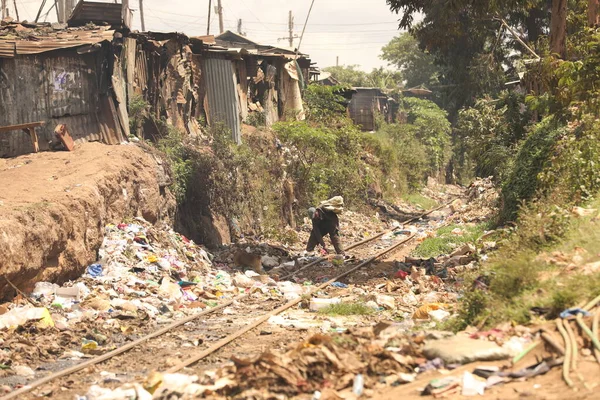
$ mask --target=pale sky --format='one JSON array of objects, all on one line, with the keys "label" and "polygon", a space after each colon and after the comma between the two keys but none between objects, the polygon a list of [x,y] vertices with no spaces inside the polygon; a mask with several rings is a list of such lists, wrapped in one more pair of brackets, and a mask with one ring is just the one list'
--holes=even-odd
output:
[{"label": "pale sky", "polygon": [[[362,70],[370,71],[373,67],[386,66],[385,62],[379,59],[382,47],[398,34],[398,16],[391,13],[384,0],[316,0],[309,21],[301,48],[302,52],[307,53],[321,68],[334,65],[338,55],[340,65],[359,64]],[[288,35],[287,23],[289,10],[293,11],[295,24],[294,33],[300,36],[312,0],[222,0],[225,29],[236,30],[239,17],[243,20],[243,30],[249,38],[265,44],[288,46],[288,40],[276,40]],[[155,31],[182,32],[191,36],[206,34],[208,0],[144,0],[146,30]],[[42,1],[38,0],[17,0],[21,19],[33,20]],[[138,0],[130,0],[130,6],[134,11],[134,29],[140,29]],[[218,19],[212,11],[211,26],[211,34],[218,34]],[[56,21],[56,13],[53,9],[46,19],[50,21]],[[12,1],[8,1],[9,8],[13,16]],[[48,0],[44,14],[53,2]],[[212,1],[216,6],[217,0]],[[299,44],[296,38],[295,45]]]}]

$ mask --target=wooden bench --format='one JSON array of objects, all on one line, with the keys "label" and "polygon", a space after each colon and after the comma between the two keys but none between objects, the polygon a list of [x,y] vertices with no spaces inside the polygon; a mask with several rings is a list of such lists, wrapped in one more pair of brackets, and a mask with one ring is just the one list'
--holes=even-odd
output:
[{"label": "wooden bench", "polygon": [[39,146],[37,134],[35,131],[35,128],[43,126],[47,123],[43,121],[39,121],[41,122],[37,122],[22,124],[0,127],[0,133],[2,133],[17,130],[23,130],[24,132],[29,134],[35,153],[39,152]]}]

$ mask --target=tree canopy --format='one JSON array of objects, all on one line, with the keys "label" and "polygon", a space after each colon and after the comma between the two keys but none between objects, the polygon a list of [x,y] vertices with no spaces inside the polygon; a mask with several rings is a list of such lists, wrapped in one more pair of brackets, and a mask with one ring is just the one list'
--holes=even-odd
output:
[{"label": "tree canopy", "polygon": [[381,58],[399,70],[406,87],[410,88],[423,85],[429,87],[439,84],[439,79],[441,72],[440,66],[435,65],[435,58],[426,51],[419,49],[419,42],[409,33],[403,33],[390,41],[387,45],[382,48],[382,53]]}]

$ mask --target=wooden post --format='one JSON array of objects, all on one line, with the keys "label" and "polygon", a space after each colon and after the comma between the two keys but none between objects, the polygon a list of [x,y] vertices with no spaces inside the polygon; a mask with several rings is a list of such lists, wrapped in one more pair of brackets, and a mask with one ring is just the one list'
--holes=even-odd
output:
[{"label": "wooden post", "polygon": [[6,0],[1,0],[1,9],[2,7],[1,13],[1,17],[2,19],[6,18]]},{"label": "wooden post", "polygon": [[23,129],[25,132],[29,134],[34,150],[35,153],[39,152],[39,146],[37,134],[34,127],[30,127],[30,128]]},{"label": "wooden post", "polygon": [[16,20],[19,21],[20,21],[20,20],[17,4],[16,0],[13,0],[14,9],[15,9]]},{"label": "wooden post", "polygon": [[210,35],[210,29],[212,5],[212,0],[209,0],[208,11],[207,29],[207,35]]}]

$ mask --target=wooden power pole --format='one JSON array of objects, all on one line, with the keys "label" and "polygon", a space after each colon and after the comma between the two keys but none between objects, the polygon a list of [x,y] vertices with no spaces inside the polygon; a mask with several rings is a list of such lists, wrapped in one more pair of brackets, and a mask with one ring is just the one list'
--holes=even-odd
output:
[{"label": "wooden power pole", "polygon": [[237,33],[240,35],[244,35],[243,31],[242,30],[242,19],[238,19],[237,28]]},{"label": "wooden power pole", "polygon": [[16,18],[17,21],[20,21],[20,19],[17,5],[16,0],[13,0],[13,2]]},{"label": "wooden power pole", "polygon": [[207,31],[207,36],[210,35],[210,30],[211,16],[212,4],[212,0],[209,0],[208,10]]},{"label": "wooden power pole", "polygon": [[219,23],[220,33],[223,33],[224,31],[223,13],[222,2],[221,0],[218,0],[217,10],[219,17]]},{"label": "wooden power pole", "polygon": [[2,19],[6,18],[6,0],[1,0],[1,6],[2,10],[1,11],[1,15]]},{"label": "wooden power pole", "polygon": [[141,26],[142,32],[146,32],[145,25],[144,11],[143,4],[143,0],[139,0],[140,17],[141,21]]},{"label": "wooden power pole", "polygon": [[293,48],[293,44],[294,36],[293,32],[294,26],[294,20],[292,11],[290,9],[289,14],[288,24],[289,34],[289,47],[292,48]]}]

